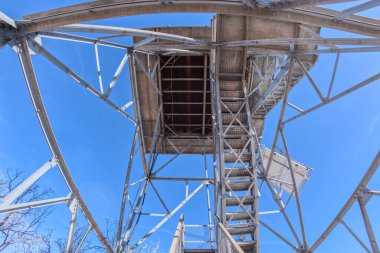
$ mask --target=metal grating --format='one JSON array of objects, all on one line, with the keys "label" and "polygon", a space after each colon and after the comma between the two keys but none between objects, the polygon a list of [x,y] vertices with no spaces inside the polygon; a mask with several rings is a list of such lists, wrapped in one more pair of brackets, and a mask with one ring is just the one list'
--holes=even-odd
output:
[{"label": "metal grating", "polygon": [[210,93],[209,71],[208,64],[209,60],[207,55],[203,56],[179,56],[175,57],[167,56],[160,56],[162,66],[166,66],[161,69],[161,83],[163,95],[163,112],[164,123],[170,128],[165,128],[165,134],[174,135],[198,135],[202,136],[212,134],[211,104]]}]

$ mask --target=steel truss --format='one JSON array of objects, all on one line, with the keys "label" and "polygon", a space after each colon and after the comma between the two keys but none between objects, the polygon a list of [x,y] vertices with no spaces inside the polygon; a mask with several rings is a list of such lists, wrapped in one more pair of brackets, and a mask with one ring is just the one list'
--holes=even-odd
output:
[{"label": "steel truss", "polygon": [[[231,242],[237,248],[253,244],[254,252],[260,252],[259,226],[266,228],[296,252],[314,252],[324,240],[340,222],[367,252],[379,252],[377,244],[366,209],[366,204],[372,196],[380,195],[379,191],[369,190],[366,186],[380,164],[380,152],[357,188],[341,211],[316,242],[310,246],[307,239],[298,187],[284,129],[287,124],[380,79],[380,72],[333,96],[334,82],[341,54],[367,52],[380,52],[380,31],[375,21],[364,28],[360,18],[351,14],[379,5],[379,1],[370,1],[341,12],[327,12],[317,8],[319,17],[311,16],[308,9],[289,9],[294,16],[303,15],[311,19],[304,22],[318,21],[318,25],[374,36],[370,38],[349,39],[345,38],[288,38],[238,41],[221,43],[207,42],[187,37],[136,29],[77,24],[65,26],[70,20],[60,21],[50,17],[44,17],[36,23],[16,22],[1,12],[0,46],[10,45],[16,50],[38,120],[52,154],[52,158],[3,199],[0,205],[0,213],[7,213],[29,208],[35,208],[63,203],[67,204],[71,215],[66,252],[78,252],[91,229],[108,252],[129,252],[134,250],[176,213],[196,194],[205,187],[207,203],[208,226],[210,230],[210,242],[213,242],[213,228],[220,228]],[[71,175],[55,137],[41,97],[31,58],[32,52],[41,55],[91,93],[130,121],[135,128],[123,190],[117,234],[117,244],[115,250],[110,246],[86,205]],[[195,144],[194,142],[183,148],[178,148],[164,133],[164,129],[171,128],[162,121],[163,109],[160,69],[160,55],[209,55],[213,119],[213,140],[203,134],[198,138],[204,142],[214,142],[214,155],[213,176],[209,177],[206,158],[204,153],[204,178],[159,177],[159,173]],[[59,39],[94,45],[99,84],[90,84],[72,70],[39,43],[41,37],[45,39]],[[53,167],[58,168],[70,192],[69,196],[20,204],[11,204],[14,200]],[[223,97],[223,82],[219,75],[219,52],[231,47],[241,47],[244,51],[244,69],[241,74],[240,87],[241,97]],[[157,95],[159,103],[150,149],[146,144],[143,131],[136,70],[144,72]],[[293,239],[289,239],[260,219],[259,204],[259,192],[264,183],[269,189],[273,198],[292,233]],[[327,95],[323,94],[301,58],[305,56],[316,56],[322,54],[337,54]],[[287,100],[292,87],[300,80],[292,77],[293,68],[301,69],[308,80],[321,101],[308,109],[302,109]],[[264,166],[261,147],[261,135],[255,129],[264,120],[263,115],[282,99],[281,110],[268,162]],[[104,86],[100,64],[98,46],[117,48],[123,50],[124,56],[108,86]],[[294,189],[291,193],[285,193],[274,178],[268,176],[280,141],[283,146],[283,154],[287,160],[291,181],[286,183]],[[170,209],[155,185],[155,181],[185,181],[186,197],[174,208]],[[122,71],[128,63],[133,99],[120,106],[111,101],[110,96]],[[370,244],[371,250],[342,218],[355,202],[359,204]],[[104,38],[77,36],[74,32],[82,32],[115,36],[134,36],[145,38],[131,46],[112,42]],[[131,240],[143,215],[159,216],[163,219],[140,239]],[[144,213],[144,203],[149,187],[154,191],[166,213]],[[73,250],[73,238],[78,211],[82,212],[89,225],[77,248]],[[156,163],[164,142],[170,143],[176,152],[167,162],[158,167]],[[142,158],[143,177],[135,182],[129,182],[134,169],[133,161],[138,152]],[[298,233],[286,210],[293,196],[296,204],[301,234]],[[304,51],[294,50],[299,45],[310,43],[328,48]],[[280,3],[270,7],[280,9],[303,5],[299,2]],[[155,47],[148,44],[157,39],[173,42],[170,46]],[[272,50],[262,49],[267,45],[286,45],[290,50]],[[210,192],[210,185],[214,185],[214,222],[213,226]],[[130,188],[140,184],[135,203],[131,201]],[[242,1],[235,11],[247,6],[256,5],[255,1]],[[285,112],[289,107],[299,113],[285,120]],[[197,180],[200,184],[189,194],[189,183]],[[70,15],[79,22],[86,20],[73,11]],[[177,1],[171,5],[189,6],[189,1]],[[134,118],[125,111],[133,105],[135,114]],[[143,61],[148,58],[155,63],[153,69]],[[228,123],[223,122],[223,114],[232,118]],[[259,80],[259,84],[254,87],[253,80]],[[208,9],[200,4],[199,11]],[[305,1],[307,5],[317,1]],[[265,14],[249,9],[259,15]],[[43,25],[44,18],[50,22]],[[210,5],[218,1],[208,1]],[[205,129],[204,119],[201,126]],[[260,68],[263,62],[266,68]],[[240,145],[235,147],[237,139]],[[289,198],[284,202],[285,194]],[[352,25],[351,31],[347,26]],[[342,45],[351,47],[338,47]]]}]

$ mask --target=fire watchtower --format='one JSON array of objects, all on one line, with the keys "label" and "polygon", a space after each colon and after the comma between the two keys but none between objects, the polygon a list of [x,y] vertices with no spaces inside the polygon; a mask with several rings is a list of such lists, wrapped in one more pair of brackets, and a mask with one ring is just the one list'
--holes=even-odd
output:
[{"label": "fire watchtower", "polygon": [[[53,157],[0,203],[0,213],[67,202],[72,217],[68,235],[67,252],[73,252],[73,236],[77,214],[80,209],[89,224],[88,234],[92,229],[108,252],[130,252],[135,250],[204,187],[207,192],[208,224],[204,226],[209,233],[209,247],[201,252],[260,252],[260,228],[266,228],[296,252],[313,252],[333,230],[356,200],[360,205],[373,252],[379,252],[365,207],[371,196],[379,193],[365,188],[380,162],[379,155],[341,212],[313,245],[308,245],[299,194],[312,169],[291,159],[284,132],[286,124],[369,84],[380,79],[379,73],[337,94],[332,92],[340,54],[345,53],[379,52],[380,21],[352,14],[376,6],[375,1],[359,5],[341,12],[317,7],[312,5],[333,3],[335,0],[317,1],[308,0],[263,2],[257,1],[200,1],[137,1],[121,0],[89,2],[25,16],[23,21],[15,21],[1,13],[0,46],[10,45],[16,50],[38,118]],[[110,246],[93,217],[71,175],[48,119],[35,75],[31,58],[32,53],[39,54],[71,77],[76,82],[135,125],[122,200],[115,249]],[[123,16],[173,12],[199,12],[216,13],[209,27],[158,27],[142,29],[84,24],[80,22]],[[89,44],[94,47],[99,86],[91,84],[46,49],[43,43],[45,39],[56,39]],[[70,195],[64,198],[14,205],[13,201],[52,167],[58,167],[70,191]],[[213,155],[212,176],[206,166],[204,178],[159,177],[159,172],[179,156],[184,154]],[[270,193],[294,239],[289,241],[275,229],[260,219],[260,190],[263,184],[268,186]],[[152,189],[167,212],[157,224],[141,238],[135,239],[133,235],[141,217],[145,215],[143,207],[148,187]],[[320,54],[337,54],[327,95],[323,93],[310,72]],[[308,80],[321,102],[305,111],[288,101],[289,92],[304,78]],[[125,53],[109,85],[103,83],[98,47],[118,48]],[[154,181],[186,181],[186,198],[173,209],[169,208],[155,186]],[[129,69],[131,91],[133,99],[122,105],[115,104],[110,96],[124,67]],[[276,104],[281,107],[273,144],[270,149],[263,147],[261,141],[266,116]],[[200,252],[201,248],[184,249],[186,226],[181,215],[170,252]],[[322,38],[319,31],[325,27],[372,37],[348,38]],[[140,153],[144,177],[136,182],[130,182],[130,177],[137,166],[132,164],[136,153]],[[297,232],[287,213],[286,206],[294,198],[301,233]],[[129,189],[137,183],[141,186],[133,206],[130,201]],[[111,39],[125,36],[133,37],[132,44],[127,45]],[[156,160],[164,154],[171,158],[157,168]],[[189,193],[188,181],[201,181],[200,185]],[[295,115],[285,120],[285,111],[289,108],[295,111]],[[125,214],[127,202],[130,206],[128,219]],[[214,191],[213,198],[209,197],[211,186]],[[276,152],[282,140],[281,152]],[[134,107],[133,115],[127,111]],[[370,250],[359,240],[364,248]]]}]

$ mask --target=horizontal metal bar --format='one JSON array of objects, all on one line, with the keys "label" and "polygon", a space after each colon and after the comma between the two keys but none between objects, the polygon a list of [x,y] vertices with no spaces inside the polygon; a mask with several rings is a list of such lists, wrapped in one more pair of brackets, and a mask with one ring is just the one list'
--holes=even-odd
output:
[{"label": "horizontal metal bar", "polygon": [[294,44],[317,45],[325,45],[327,46],[332,44],[337,45],[380,45],[380,38],[279,38],[277,39],[268,39],[250,40],[240,41],[226,42],[219,45],[222,47],[235,47],[248,46],[269,45],[289,45]]},{"label": "horizontal metal bar", "polygon": [[[194,126],[202,126],[202,124],[170,124],[166,123],[166,125],[171,126],[191,126],[189,127]],[[206,126],[212,126],[211,122],[210,124],[206,124]]]},{"label": "horizontal metal bar", "polygon": [[55,32],[39,32],[38,35],[44,38],[56,39],[61,40],[77,42],[92,44],[95,44],[105,46],[122,49],[127,49],[131,47],[124,45],[118,43],[110,42],[102,40],[90,38],[82,36]]},{"label": "horizontal metal bar", "polygon": [[167,214],[152,213],[146,213],[140,212],[137,214],[140,214],[146,216],[161,217],[163,217],[167,215]]},{"label": "horizontal metal bar", "polygon": [[168,181],[213,181],[213,178],[203,178],[181,177],[152,177],[149,179],[153,180]]},{"label": "horizontal metal bar", "polygon": [[[202,65],[197,66],[195,65],[166,65],[166,66],[161,69],[165,69],[169,68],[173,69],[184,68],[186,69],[199,68],[203,69],[205,67]],[[207,68],[209,68],[208,66]]]},{"label": "horizontal metal bar", "polygon": [[379,52],[380,50],[380,46],[368,46],[364,47],[360,47],[346,48],[330,49],[310,50],[301,51],[295,52],[295,55],[317,55],[321,54],[338,53],[353,53],[372,52]]},{"label": "horizontal metal bar", "polygon": [[[162,104],[167,105],[202,105],[205,103],[201,102],[165,102]],[[211,102],[206,102],[206,104],[211,104]]]},{"label": "horizontal metal bar", "polygon": [[151,31],[147,30],[121,27],[115,27],[98,25],[86,24],[74,24],[72,25],[68,25],[51,29],[51,30],[55,31],[64,32],[74,32],[93,33],[114,34],[127,36],[146,37],[153,37],[156,39],[166,40],[180,42],[197,45],[207,45],[208,42],[188,37],[171,34]]},{"label": "horizontal metal bar", "polygon": [[[164,116],[201,116],[204,114],[200,113],[164,113]],[[207,113],[204,115],[211,115],[211,113]]]},{"label": "horizontal metal bar", "polygon": [[[191,90],[164,90],[161,92],[166,93],[203,93],[203,91]],[[207,93],[210,93],[210,91],[207,91]]]},{"label": "horizontal metal bar", "polygon": [[[205,79],[201,78],[161,78],[162,81],[202,81]],[[207,80],[209,80],[208,78]]]},{"label": "horizontal metal bar", "polygon": [[51,199],[36,201],[29,202],[25,203],[15,204],[7,206],[5,209],[0,209],[0,213],[4,214],[5,213],[15,212],[16,211],[28,209],[47,206],[62,203],[64,203],[70,200],[71,199],[71,195],[67,197],[55,198]]},{"label": "horizontal metal bar", "polygon": [[380,196],[380,191],[369,190],[368,193],[371,193],[369,194]]}]

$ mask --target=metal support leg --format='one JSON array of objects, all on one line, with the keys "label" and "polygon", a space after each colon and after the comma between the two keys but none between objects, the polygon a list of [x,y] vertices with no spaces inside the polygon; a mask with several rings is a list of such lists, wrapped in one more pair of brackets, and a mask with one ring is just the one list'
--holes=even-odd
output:
[{"label": "metal support leg", "polygon": [[379,250],[375,236],[370,222],[365,204],[365,202],[360,198],[358,198],[358,201],[362,216],[367,233],[370,243],[373,253],[379,253]]},{"label": "metal support leg", "polygon": [[72,253],[73,247],[74,238],[76,223],[78,211],[78,202],[76,198],[74,198],[69,205],[69,209],[71,213],[71,217],[69,231],[66,248],[66,253]]},{"label": "metal support leg", "polygon": [[112,253],[113,251],[91,214],[80,193],[73,179],[56,140],[45,109],[39,89],[32,62],[29,53],[28,43],[25,37],[21,37],[17,43],[18,50],[18,54],[31,99],[41,127],[45,137],[53,156],[57,159],[57,163],[61,173],[69,189],[76,197],[80,205],[81,210],[88,222],[92,227],[96,235],[107,251],[107,252]]},{"label": "metal support leg", "polygon": [[303,240],[303,245],[306,249],[308,246],[306,237],[306,233],[304,225],[303,216],[302,210],[299,197],[298,191],[296,187],[296,182],[294,172],[291,161],[287,144],[284,133],[282,128],[281,126],[280,131],[281,135],[285,149],[290,171],[291,173],[292,182],[294,189],[294,193],[297,205],[299,220],[301,227],[302,234]]},{"label": "metal support leg", "polygon": [[135,148],[137,136],[138,133],[136,128],[136,130],[133,139],[129,160],[126,176],[124,184],[123,193],[120,212],[119,219],[117,234],[116,239],[116,251],[119,249],[123,223],[125,209],[125,205],[127,198],[128,193],[129,183],[132,167],[133,160],[135,152]]}]

